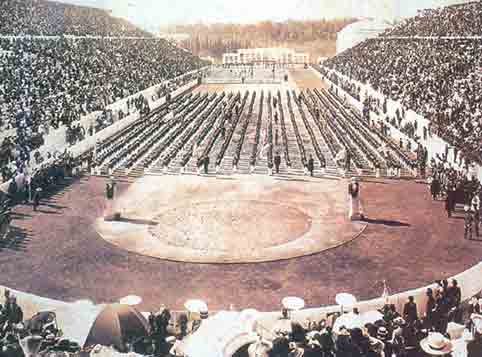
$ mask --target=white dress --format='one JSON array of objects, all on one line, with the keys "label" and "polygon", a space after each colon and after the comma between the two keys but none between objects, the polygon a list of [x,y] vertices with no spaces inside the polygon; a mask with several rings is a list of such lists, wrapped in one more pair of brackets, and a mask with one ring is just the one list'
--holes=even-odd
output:
[{"label": "white dress", "polygon": [[356,220],[361,219],[362,213],[362,209],[360,201],[359,189],[359,185],[351,183],[349,186],[349,219],[352,220]]}]

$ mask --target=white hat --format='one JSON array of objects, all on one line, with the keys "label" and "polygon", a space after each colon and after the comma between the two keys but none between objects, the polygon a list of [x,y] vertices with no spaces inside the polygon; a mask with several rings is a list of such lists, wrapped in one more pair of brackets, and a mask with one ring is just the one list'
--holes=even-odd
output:
[{"label": "white hat", "polygon": [[431,355],[440,356],[451,353],[453,348],[451,341],[443,336],[442,334],[436,332],[429,334],[428,338],[423,339],[420,343],[420,345],[423,351]]},{"label": "white hat", "polygon": [[353,182],[358,182],[358,178],[356,177],[352,177],[351,180]]}]

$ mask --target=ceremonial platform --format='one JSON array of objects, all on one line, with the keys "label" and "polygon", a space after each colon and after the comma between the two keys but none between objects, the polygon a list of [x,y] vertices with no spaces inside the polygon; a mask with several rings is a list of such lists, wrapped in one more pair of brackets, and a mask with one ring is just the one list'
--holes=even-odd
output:
[{"label": "ceremonial platform", "polygon": [[347,243],[358,237],[367,225],[362,222],[352,222],[347,219],[347,203],[343,185],[338,180],[326,179],[294,179],[279,177],[239,175],[235,177],[199,177],[190,175],[181,177],[171,176],[146,176],[138,180],[114,202],[116,212],[121,212],[122,220],[108,223],[100,216],[96,223],[96,229],[103,239],[121,248],[140,254],[162,259],[201,263],[248,263],[288,259],[320,252]]}]

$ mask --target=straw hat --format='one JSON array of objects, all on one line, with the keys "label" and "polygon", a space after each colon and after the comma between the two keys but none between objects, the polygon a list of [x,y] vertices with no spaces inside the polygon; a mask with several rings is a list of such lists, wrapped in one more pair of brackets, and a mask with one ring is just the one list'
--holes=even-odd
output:
[{"label": "straw hat", "polygon": [[379,338],[383,338],[382,339],[387,337],[388,335],[388,331],[384,326],[380,326],[378,329],[377,334]]},{"label": "straw hat", "polygon": [[451,341],[443,336],[442,334],[438,333],[431,333],[427,338],[423,339],[420,343],[420,345],[423,351],[431,355],[440,356],[451,353],[453,348]]}]

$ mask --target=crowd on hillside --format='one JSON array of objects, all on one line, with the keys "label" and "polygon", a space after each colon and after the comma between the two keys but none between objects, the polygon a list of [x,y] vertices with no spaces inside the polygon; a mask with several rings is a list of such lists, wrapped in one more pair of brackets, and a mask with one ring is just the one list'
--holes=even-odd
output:
[{"label": "crowd on hillside", "polygon": [[324,66],[336,70],[349,77],[371,86],[393,100],[399,100],[404,107],[411,109],[431,120],[431,132],[440,136],[464,152],[470,160],[480,160],[482,153],[482,102],[479,97],[482,90],[480,78],[481,74],[479,64],[482,40],[447,40],[385,39],[378,38],[366,41],[325,62]]},{"label": "crowd on hillside", "polygon": [[400,37],[413,36],[458,36],[462,37],[467,36],[482,36],[482,3],[479,1],[473,1],[469,3],[439,8],[422,10],[415,16],[406,19],[393,28],[386,31],[382,36],[402,36]]},{"label": "crowd on hillside", "polygon": [[100,9],[44,0],[2,0],[0,3],[0,35],[15,35],[58,36],[63,35],[86,36],[135,37],[152,37],[152,35],[140,29],[123,19],[112,16],[108,10]]}]

